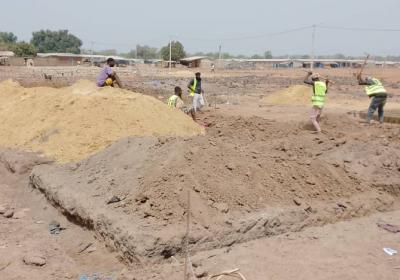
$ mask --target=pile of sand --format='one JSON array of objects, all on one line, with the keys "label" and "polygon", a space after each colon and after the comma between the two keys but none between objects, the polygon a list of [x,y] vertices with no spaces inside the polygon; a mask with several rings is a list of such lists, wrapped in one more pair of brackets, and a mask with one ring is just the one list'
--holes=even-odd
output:
[{"label": "pile of sand", "polygon": [[275,92],[268,96],[263,99],[264,102],[268,104],[289,105],[310,105],[311,103],[312,92],[312,88],[308,86],[300,85],[296,85],[285,89]]},{"label": "pile of sand", "polygon": [[170,136],[193,136],[202,133],[203,129],[182,112],[170,108],[154,98],[125,90],[110,88],[97,88],[91,81],[80,81],[70,87],[58,89],[45,87],[29,88],[23,88],[17,83],[9,80],[0,84],[0,146],[7,147],[21,147],[28,150],[41,152],[61,162],[73,161],[83,159],[119,139],[128,136],[149,136],[153,135]]}]

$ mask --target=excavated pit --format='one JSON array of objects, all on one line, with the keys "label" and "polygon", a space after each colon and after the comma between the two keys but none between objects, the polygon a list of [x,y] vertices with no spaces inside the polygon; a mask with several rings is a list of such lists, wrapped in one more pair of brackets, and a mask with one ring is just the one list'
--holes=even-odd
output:
[{"label": "excavated pit", "polygon": [[[365,134],[365,127],[349,116],[328,115],[322,123],[328,132],[321,135],[314,135],[303,129],[304,122],[280,122],[259,117],[230,117],[217,114],[207,116],[203,121],[208,123],[207,134],[190,138],[162,137],[132,137],[123,139],[81,162],[62,165],[41,165],[34,168],[30,178],[31,185],[44,193],[49,200],[66,214],[82,224],[92,229],[112,248],[118,251],[127,262],[166,258],[181,253],[184,239],[187,192],[191,193],[191,224],[190,248],[192,252],[222,247],[263,237],[301,230],[306,227],[326,224],[398,208],[398,196],[397,187],[400,181],[400,156],[398,128],[390,126],[383,129],[370,128]],[[119,202],[109,203],[113,197],[118,197]],[[392,184],[393,188],[381,187]]]}]

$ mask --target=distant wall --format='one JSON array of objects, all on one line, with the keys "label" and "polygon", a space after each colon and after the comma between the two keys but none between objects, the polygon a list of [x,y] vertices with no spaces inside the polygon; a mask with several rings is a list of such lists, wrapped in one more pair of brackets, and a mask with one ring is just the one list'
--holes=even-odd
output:
[{"label": "distant wall", "polygon": [[78,65],[78,61],[81,62],[81,58],[67,57],[38,57],[34,58],[34,65],[37,66],[76,66]]},{"label": "distant wall", "polygon": [[10,65],[11,66],[25,66],[25,59],[21,57],[10,57],[8,60],[8,62]]}]

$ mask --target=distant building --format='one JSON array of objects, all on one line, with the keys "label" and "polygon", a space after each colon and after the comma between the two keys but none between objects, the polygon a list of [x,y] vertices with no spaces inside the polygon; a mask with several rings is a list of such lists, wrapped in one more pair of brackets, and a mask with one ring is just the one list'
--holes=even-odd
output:
[{"label": "distant building", "polygon": [[0,51],[0,57],[14,57],[15,55],[15,53],[11,51]]},{"label": "distant building", "polygon": [[202,60],[206,57],[200,56],[196,56],[192,57],[184,58],[180,60],[180,64],[184,65],[190,68],[197,68],[201,67],[201,64]]},{"label": "distant building", "polygon": [[0,66],[7,66],[11,65],[10,61],[10,57],[11,58],[15,56],[14,52],[10,51],[0,51]]},{"label": "distant building", "polygon": [[35,63],[35,66],[70,66],[85,65],[89,65],[93,64],[94,65],[99,66],[105,63],[108,58],[114,58],[117,66],[126,66],[135,64],[135,59],[128,59],[123,57],[117,56],[92,55],[88,54],[83,54],[61,53],[38,53],[36,58],[34,59]]},{"label": "distant building", "polygon": [[[313,59],[315,60],[307,59],[291,59],[226,59],[219,61],[224,68],[229,69],[245,69],[268,68],[311,68],[311,64],[313,63],[314,68],[359,68],[363,65],[364,61],[363,60],[341,59]],[[386,61],[387,62],[368,61],[368,67],[400,67],[400,63],[396,62]]]}]

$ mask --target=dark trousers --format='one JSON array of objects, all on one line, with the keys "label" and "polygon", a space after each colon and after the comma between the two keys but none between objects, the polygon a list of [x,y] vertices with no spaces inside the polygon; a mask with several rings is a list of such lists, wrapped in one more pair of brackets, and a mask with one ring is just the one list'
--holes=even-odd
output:
[{"label": "dark trousers", "polygon": [[385,96],[376,96],[372,98],[370,105],[368,109],[367,118],[367,122],[369,122],[372,120],[374,112],[378,109],[379,122],[382,123],[383,123],[384,119],[384,107],[386,103],[387,97]]}]

